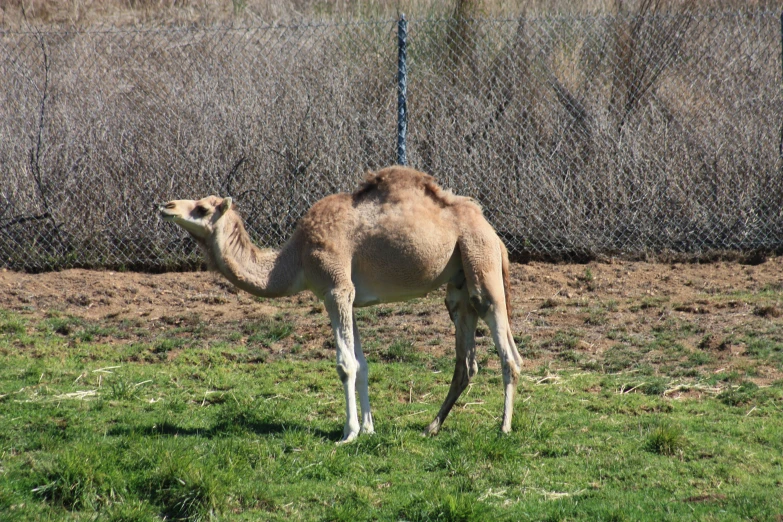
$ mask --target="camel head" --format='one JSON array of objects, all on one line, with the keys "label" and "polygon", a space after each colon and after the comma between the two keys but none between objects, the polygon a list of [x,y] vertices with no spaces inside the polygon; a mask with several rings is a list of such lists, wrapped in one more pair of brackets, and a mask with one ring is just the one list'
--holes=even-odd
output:
[{"label": "camel head", "polygon": [[212,234],[218,221],[231,209],[232,201],[230,197],[222,198],[215,196],[209,196],[200,200],[172,200],[159,207],[161,217],[166,221],[172,222],[182,227],[195,238],[203,240]]}]

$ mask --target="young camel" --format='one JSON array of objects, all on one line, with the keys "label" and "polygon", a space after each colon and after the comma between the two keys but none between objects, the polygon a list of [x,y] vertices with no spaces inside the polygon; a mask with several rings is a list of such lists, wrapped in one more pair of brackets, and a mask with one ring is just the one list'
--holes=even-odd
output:
[{"label": "young camel", "polygon": [[[509,323],[510,313],[508,258],[505,247],[474,201],[439,188],[432,176],[396,165],[367,175],[365,182],[352,194],[335,194],[318,201],[300,221],[291,239],[278,251],[259,249],[251,243],[239,214],[232,210],[232,199],[210,196],[200,200],[175,200],[160,207],[161,217],[184,228],[202,247],[209,264],[240,289],[262,297],[288,296],[309,289],[324,302],[337,343],[337,372],[343,384],[347,418],[341,443],[351,442],[361,432],[374,433],[368,390],[368,366],[362,351],[353,308],[420,297],[447,283],[446,306],[456,329],[456,363],[451,385],[442,407],[425,432],[436,435],[459,396],[477,372],[475,337],[478,318],[484,319],[490,329],[501,360],[505,392],[502,432],[510,432],[514,397],[521,363]],[[357,385],[362,417],[359,425],[355,393]]]}]

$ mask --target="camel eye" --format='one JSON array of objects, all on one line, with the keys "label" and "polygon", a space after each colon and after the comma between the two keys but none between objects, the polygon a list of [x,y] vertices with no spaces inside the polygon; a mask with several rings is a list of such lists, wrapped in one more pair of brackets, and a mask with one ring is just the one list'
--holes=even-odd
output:
[{"label": "camel eye", "polygon": [[202,217],[206,215],[208,210],[204,207],[199,205],[198,207],[197,205],[193,211],[193,215],[196,217]]}]

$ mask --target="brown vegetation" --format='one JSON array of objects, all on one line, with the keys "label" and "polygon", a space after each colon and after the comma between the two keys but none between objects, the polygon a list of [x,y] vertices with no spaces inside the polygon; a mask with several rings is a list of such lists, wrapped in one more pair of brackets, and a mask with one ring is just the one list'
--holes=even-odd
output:
[{"label": "brown vegetation", "polygon": [[[0,25],[12,26],[26,22],[49,24],[83,25],[100,24],[124,25],[129,24],[210,24],[241,20],[250,23],[269,22],[297,19],[344,19],[393,18],[404,12],[413,17],[439,17],[455,15],[471,18],[483,16],[517,16],[522,13],[529,16],[559,14],[590,14],[630,12],[644,9],[639,6],[650,2],[646,0],[371,0],[219,0],[0,0]],[[692,5],[700,9],[761,9],[778,10],[779,4],[772,0],[660,0],[656,2],[666,9],[681,9],[683,5]]]},{"label": "brown vegetation", "polygon": [[[779,16],[746,4],[744,13],[711,11],[672,15],[672,5],[648,1],[612,4],[606,16],[533,16],[531,7],[524,18],[411,20],[410,37],[408,157],[411,165],[433,174],[441,184],[479,200],[517,259],[590,259],[599,256],[648,257],[667,253],[704,259],[716,252],[776,251],[781,248],[783,186],[778,155],[780,115]],[[192,244],[163,229],[156,217],[131,217],[163,200],[209,193],[233,196],[244,212],[251,237],[265,245],[281,244],[313,202],[333,192],[349,190],[364,172],[394,163],[396,53],[393,17],[379,21],[263,25],[263,18],[231,13],[232,25],[210,24],[165,28],[165,17],[150,19],[151,27],[10,30],[0,35],[9,62],[0,80],[0,164],[0,265],[29,270],[90,266],[161,269],[198,265]],[[23,5],[30,18],[50,3],[3,3],[7,26]],[[158,12],[181,9],[199,13],[196,3],[161,3]],[[480,2],[481,11],[492,17],[500,3]],[[153,4],[125,3],[123,9],[134,13]],[[477,3],[461,2],[462,14],[475,13]],[[84,2],[78,9],[114,5]],[[446,15],[461,14],[451,3]]]}]

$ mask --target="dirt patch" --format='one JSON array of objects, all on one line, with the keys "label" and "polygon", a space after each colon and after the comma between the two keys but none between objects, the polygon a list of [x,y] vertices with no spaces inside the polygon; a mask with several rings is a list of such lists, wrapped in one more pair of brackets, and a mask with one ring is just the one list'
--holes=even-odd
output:
[{"label": "dirt patch", "polygon": [[[783,287],[783,258],[773,258],[755,267],[726,262],[707,264],[657,264],[634,262],[575,264],[512,264],[513,314],[512,327],[525,357],[525,372],[545,366],[579,366],[613,373],[640,366],[640,355],[658,370],[697,368],[699,372],[725,372],[748,363],[744,341],[751,331],[768,332],[777,340]],[[235,341],[242,344],[251,334],[242,334],[242,324],[278,318],[293,324],[293,335],[267,346],[271,352],[330,357],[334,351],[328,320],[322,306],[310,292],[279,300],[260,299],[235,289],[216,274],[203,272],[155,274],[76,270],[31,275],[4,270],[0,272],[0,308],[39,318],[55,313],[91,321],[131,322],[139,328],[158,331],[202,324],[237,332]],[[453,328],[443,305],[443,290],[423,299],[365,309],[357,313],[365,345],[384,344],[397,337],[411,341],[417,351],[446,355],[453,351]],[[486,327],[479,327],[478,344],[483,353],[483,364],[497,365]],[[767,382],[781,377],[777,365],[752,362],[756,377]]]},{"label": "dirt patch", "polygon": [[254,314],[275,313],[276,307],[260,303],[248,294],[241,293],[212,273],[200,272],[153,274],[127,272],[95,271],[75,269],[41,274],[26,274],[3,270],[0,274],[0,308],[42,314],[53,310],[85,319],[97,320],[104,319],[141,318],[145,321],[162,320],[171,324],[181,323],[188,313],[196,313],[211,320],[229,322]]}]

